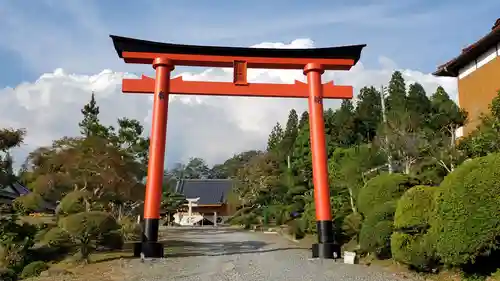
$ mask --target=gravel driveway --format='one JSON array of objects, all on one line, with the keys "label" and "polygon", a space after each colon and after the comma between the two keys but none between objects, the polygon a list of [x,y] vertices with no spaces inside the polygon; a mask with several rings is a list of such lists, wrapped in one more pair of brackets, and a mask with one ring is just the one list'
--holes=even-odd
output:
[{"label": "gravel driveway", "polygon": [[246,232],[227,228],[204,228],[168,229],[168,250],[166,259],[151,260],[142,262],[136,259],[128,261],[124,266],[126,281],[166,281],[175,280],[184,281],[207,280],[221,281],[225,280],[240,281],[270,281],[293,280],[334,281],[367,280],[380,281],[411,280],[400,278],[376,268],[359,265],[347,265],[329,260],[309,260],[311,250],[301,248],[285,239],[274,234],[270,234]]}]

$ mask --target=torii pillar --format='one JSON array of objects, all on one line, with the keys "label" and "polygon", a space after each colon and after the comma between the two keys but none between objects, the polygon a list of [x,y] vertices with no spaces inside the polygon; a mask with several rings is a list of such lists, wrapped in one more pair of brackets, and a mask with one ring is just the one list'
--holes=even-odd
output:
[{"label": "torii pillar", "polygon": [[[308,98],[314,191],[318,236],[318,243],[312,245],[312,257],[327,258],[340,257],[340,246],[334,242],[334,232],[331,211],[323,114],[323,98],[350,99],[353,95],[353,88],[349,86],[340,86],[329,83],[322,84],[321,77],[325,70],[349,70],[359,60],[362,49],[367,45],[359,45],[312,49],[287,49],[241,48],[183,45],[154,42],[111,35],[117,54],[127,63],[150,64],[156,71],[155,79],[144,76],[140,79],[123,79],[122,91],[126,93],[154,93],[153,113],[144,212],[143,242],[136,244],[134,253],[137,257],[141,252],[146,257],[163,257],[163,245],[158,242],[158,233],[165,152],[166,132],[168,109],[168,98],[170,94],[191,95],[243,96],[264,97]],[[171,72],[176,65],[210,67],[233,67],[233,82],[207,82],[185,81],[180,77],[170,79]],[[307,78],[307,84],[297,81],[293,84],[276,84],[248,83],[247,78],[247,68],[282,69],[301,69]]]}]

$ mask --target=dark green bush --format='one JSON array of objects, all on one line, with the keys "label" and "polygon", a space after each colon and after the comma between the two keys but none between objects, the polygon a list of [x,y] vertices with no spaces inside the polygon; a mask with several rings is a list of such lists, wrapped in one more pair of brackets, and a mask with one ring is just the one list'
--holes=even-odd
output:
[{"label": "dark green bush", "polygon": [[81,256],[84,261],[88,261],[89,256],[93,250],[95,250],[101,238],[115,231],[119,231],[120,227],[114,218],[109,213],[96,211],[92,211],[90,212],[84,212],[73,214],[63,218],[59,222],[59,226],[67,232],[74,240],[78,242]]},{"label": "dark green bush", "polygon": [[398,201],[394,219],[395,221],[395,229],[412,229],[419,230],[423,228],[428,228],[430,219],[434,217],[435,211],[436,193],[439,189],[438,187],[420,186],[415,186],[404,193],[402,197]]},{"label": "dark green bush", "polygon": [[437,200],[437,209],[435,218],[432,222],[433,231],[439,235],[436,248],[441,259],[445,264],[457,266],[472,263],[480,256],[486,256],[499,247],[500,229],[500,154],[496,153],[483,157],[473,159],[462,164],[446,177],[441,185],[441,190]]},{"label": "dark green bush", "polygon": [[250,209],[241,209],[230,218],[229,222],[233,225],[240,225],[244,226],[245,229],[250,229],[252,225],[255,225],[259,223],[258,216]]},{"label": "dark green bush", "polygon": [[348,215],[347,215],[344,220],[342,225],[342,229],[345,235],[350,238],[357,238],[360,232],[362,226],[363,220],[363,216],[359,213],[352,213]]},{"label": "dark green bush", "polygon": [[57,214],[62,216],[74,214],[82,212],[87,211],[87,207],[88,201],[91,197],[91,193],[87,191],[73,191],[64,196],[60,202],[57,209]]},{"label": "dark green bush", "polygon": [[393,222],[389,220],[385,220],[372,224],[367,224],[366,221],[363,224],[360,234],[360,247],[361,251],[373,254],[380,259],[386,259],[391,257],[390,242],[391,235],[393,231]]},{"label": "dark green bush", "polygon": [[22,278],[35,277],[40,275],[40,273],[48,269],[49,268],[47,264],[45,262],[41,261],[36,261],[31,263],[30,263],[24,267],[20,276]]},{"label": "dark green bush", "polygon": [[63,248],[68,247],[72,245],[72,241],[71,237],[68,232],[59,227],[53,227],[44,235],[42,241],[41,239],[42,244],[44,244],[50,247],[55,248]]},{"label": "dark green bush", "polygon": [[7,268],[0,268],[0,280],[5,281],[16,281],[17,279],[17,275],[15,271],[11,269]]},{"label": "dark green bush", "polygon": [[393,259],[419,271],[431,271],[437,264],[437,260],[435,250],[435,241],[434,236],[430,233],[419,235],[414,235],[401,232],[394,232],[391,237],[391,250]]},{"label": "dark green bush", "polygon": [[367,216],[363,222],[359,236],[360,247],[361,251],[374,254],[378,258],[382,259],[389,258],[391,253],[390,246],[390,239],[393,229],[393,218],[396,206],[396,202],[392,201],[389,201],[376,208]]},{"label": "dark green bush", "polygon": [[42,196],[37,193],[32,192],[34,193],[30,193],[20,196],[13,201],[13,207],[14,211],[18,213],[23,215],[27,215],[31,213],[39,211],[39,210],[43,205],[43,200]]},{"label": "dark green bush", "polygon": [[430,222],[435,215],[435,198],[437,193],[440,189],[437,187],[417,186],[406,191],[402,197],[398,201],[394,219],[394,225],[395,231],[391,238],[391,250],[393,258],[398,261],[420,271],[430,271],[437,263],[437,259],[435,251],[435,235],[429,231]]},{"label": "dark green bush", "polygon": [[403,174],[395,173],[392,174],[384,173],[369,180],[360,191],[358,197],[358,209],[365,217],[376,207],[389,201],[392,201],[399,198],[406,190],[418,184],[417,180],[409,176]]}]

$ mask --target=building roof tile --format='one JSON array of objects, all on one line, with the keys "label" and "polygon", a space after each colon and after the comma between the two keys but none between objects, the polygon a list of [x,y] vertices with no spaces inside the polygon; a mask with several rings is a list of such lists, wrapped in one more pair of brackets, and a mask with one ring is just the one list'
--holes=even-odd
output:
[{"label": "building roof tile", "polygon": [[176,188],[176,192],[183,194],[187,199],[196,198],[201,198],[197,203],[201,205],[224,204],[227,200],[228,193],[231,191],[233,185],[233,181],[229,179],[184,179],[177,182]]}]

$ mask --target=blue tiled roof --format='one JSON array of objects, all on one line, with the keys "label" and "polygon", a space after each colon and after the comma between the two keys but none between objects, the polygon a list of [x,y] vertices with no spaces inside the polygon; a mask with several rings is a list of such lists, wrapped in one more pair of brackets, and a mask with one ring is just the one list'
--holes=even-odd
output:
[{"label": "blue tiled roof", "polygon": [[233,185],[233,181],[229,179],[184,179],[177,182],[176,188],[176,192],[183,194],[188,199],[195,198],[199,198],[201,199],[196,203],[202,205],[215,204],[221,204],[226,202],[228,193],[230,192]]}]

